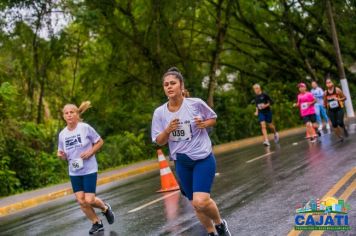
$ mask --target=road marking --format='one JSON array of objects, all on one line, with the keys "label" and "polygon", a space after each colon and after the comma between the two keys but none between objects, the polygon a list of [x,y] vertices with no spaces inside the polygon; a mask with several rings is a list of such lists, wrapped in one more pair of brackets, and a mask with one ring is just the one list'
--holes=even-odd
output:
[{"label": "road marking", "polygon": [[[356,189],[356,181],[355,179],[352,183],[344,192],[339,198],[344,200],[344,201],[348,200],[348,199],[351,195]],[[312,231],[309,236],[321,236],[324,232],[325,231]]]},{"label": "road marking", "polygon": [[250,163],[257,160],[261,159],[270,155],[274,153],[275,152],[271,152],[267,153],[257,157],[250,160],[246,161],[246,163]]},{"label": "road marking", "polygon": [[[354,167],[349,171],[333,186],[322,198],[323,199],[327,199],[325,198],[330,197],[334,196],[341,187],[346,184],[346,183],[356,172],[356,167]],[[288,236],[298,236],[302,231],[298,231],[294,229],[292,229],[288,234]]]},{"label": "road marking", "polygon": [[128,213],[132,213],[140,210],[146,207],[154,204],[160,201],[170,197],[176,194],[180,193],[180,191],[176,191],[174,192],[173,192],[169,194],[163,196],[155,200],[151,201],[136,208],[129,211],[128,212]]}]

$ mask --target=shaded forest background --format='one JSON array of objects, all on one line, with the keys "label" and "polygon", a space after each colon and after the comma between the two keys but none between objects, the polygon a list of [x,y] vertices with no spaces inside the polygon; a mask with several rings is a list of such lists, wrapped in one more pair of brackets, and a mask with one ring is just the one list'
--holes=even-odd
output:
[{"label": "shaded forest background", "polygon": [[[60,182],[67,179],[66,163],[58,160],[55,155],[58,133],[65,125],[61,117],[61,107],[67,103],[74,103],[79,105],[81,101],[90,100],[94,107],[84,115],[84,120],[94,126],[105,140],[104,149],[97,155],[101,170],[153,157],[154,149],[149,138],[151,119],[154,108],[166,101],[162,88],[161,76],[170,66],[178,66],[184,75],[186,86],[193,96],[201,97],[214,107],[219,117],[217,126],[212,135],[213,142],[217,144],[258,134],[257,121],[253,115],[254,109],[251,86],[258,81],[274,100],[273,110],[278,129],[283,129],[301,124],[297,112],[292,107],[297,92],[296,84],[301,81],[308,82],[315,80],[324,85],[325,76],[329,74],[338,82],[336,62],[326,10],[326,0],[181,0],[177,1],[159,0],[102,0],[98,1],[82,0],[0,0],[0,196],[3,196]],[[341,48],[352,97],[356,97],[356,76],[351,71],[356,59],[356,0],[333,0],[332,4]]]}]

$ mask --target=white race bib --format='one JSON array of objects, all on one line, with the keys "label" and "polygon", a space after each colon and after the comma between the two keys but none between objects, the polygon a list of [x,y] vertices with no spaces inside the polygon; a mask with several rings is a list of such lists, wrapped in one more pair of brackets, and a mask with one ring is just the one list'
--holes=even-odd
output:
[{"label": "white race bib", "polygon": [[340,107],[339,106],[339,102],[335,100],[331,100],[333,101],[329,101],[329,107],[332,109]]},{"label": "white race bib", "polygon": [[83,159],[79,158],[80,159],[75,159],[71,160],[70,164],[71,168],[73,171],[77,171],[83,168]]},{"label": "white race bib", "polygon": [[306,110],[309,106],[310,105],[306,102],[301,104],[301,108],[302,110]]},{"label": "white race bib", "polygon": [[182,123],[184,124],[180,124],[180,126],[174,131],[170,133],[170,137],[169,138],[170,140],[175,142],[182,141],[190,141],[192,137],[192,135],[190,123]]},{"label": "white race bib", "polygon": [[258,109],[261,110],[263,109],[263,105],[265,104],[261,103],[259,104],[257,104]]}]

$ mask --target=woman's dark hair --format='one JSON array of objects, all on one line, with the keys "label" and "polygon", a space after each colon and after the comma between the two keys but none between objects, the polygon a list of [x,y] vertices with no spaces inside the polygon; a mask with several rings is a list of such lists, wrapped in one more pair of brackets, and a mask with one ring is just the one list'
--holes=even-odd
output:
[{"label": "woman's dark hair", "polygon": [[167,72],[163,75],[162,79],[164,80],[164,78],[170,75],[173,75],[182,82],[184,81],[184,79],[181,73],[177,67],[172,67],[168,69]]}]

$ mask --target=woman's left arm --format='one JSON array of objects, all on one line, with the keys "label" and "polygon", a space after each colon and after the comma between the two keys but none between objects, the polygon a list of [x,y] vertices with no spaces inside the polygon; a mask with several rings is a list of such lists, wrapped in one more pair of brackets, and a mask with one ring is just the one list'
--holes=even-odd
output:
[{"label": "woman's left arm", "polygon": [[212,127],[216,125],[216,118],[213,118],[205,120],[204,121],[199,118],[195,118],[195,121],[198,128],[201,129]]},{"label": "woman's left arm", "polygon": [[216,113],[214,112],[212,108],[211,108],[202,100],[200,100],[199,108],[200,114],[200,116],[194,118],[196,124],[199,129],[202,129],[211,127],[215,126],[217,117]]},{"label": "woman's left arm", "polygon": [[83,159],[87,159],[91,157],[92,156],[97,153],[98,149],[99,151],[101,147],[102,147],[104,143],[103,139],[100,138],[95,144],[93,144],[92,148],[82,153],[81,154],[81,158]]},{"label": "woman's left arm", "polygon": [[338,88],[336,88],[336,91],[339,96],[339,101],[345,101],[347,99],[342,90]]}]

